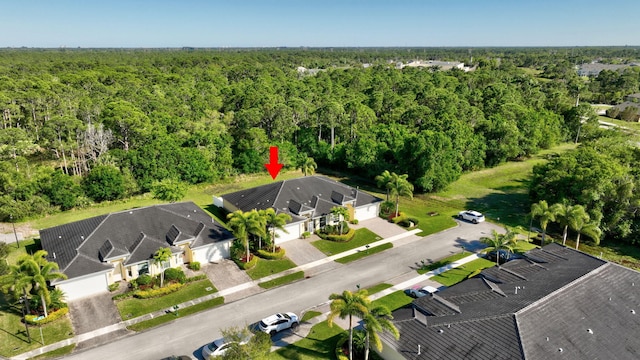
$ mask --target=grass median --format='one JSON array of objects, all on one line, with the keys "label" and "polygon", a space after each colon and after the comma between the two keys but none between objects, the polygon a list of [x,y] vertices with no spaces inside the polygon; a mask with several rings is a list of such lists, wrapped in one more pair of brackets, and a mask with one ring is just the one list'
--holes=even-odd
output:
[{"label": "grass median", "polygon": [[166,323],[174,320],[177,318],[186,316],[224,304],[224,297],[219,297],[204,301],[194,305],[180,309],[177,312],[165,314],[146,321],[139,322],[128,327],[129,330],[140,331]]},{"label": "grass median", "polygon": [[299,271],[294,273],[282,276],[275,279],[259,283],[258,285],[264,289],[268,289],[279,286],[299,280],[304,279],[304,271]]},{"label": "grass median", "polygon": [[357,229],[353,238],[347,242],[339,242],[328,240],[318,240],[313,242],[311,244],[326,255],[329,256],[337,254],[363,246],[383,239],[379,236],[366,228]]},{"label": "grass median", "polygon": [[393,248],[393,244],[389,243],[386,243],[381,245],[364,250],[359,251],[356,253],[343,257],[334,260],[339,263],[344,264],[366,257],[383,251],[388,249]]}]

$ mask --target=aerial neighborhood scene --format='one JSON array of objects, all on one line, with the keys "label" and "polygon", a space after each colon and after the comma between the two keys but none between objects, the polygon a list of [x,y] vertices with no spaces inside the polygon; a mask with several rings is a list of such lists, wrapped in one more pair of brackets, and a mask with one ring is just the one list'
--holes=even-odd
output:
[{"label": "aerial neighborhood scene", "polygon": [[236,360],[633,359],[640,358],[640,62],[637,19],[640,3],[626,0],[570,2],[411,2],[404,4],[381,1],[114,1],[106,3],[14,2],[5,5],[0,46],[0,359]]}]

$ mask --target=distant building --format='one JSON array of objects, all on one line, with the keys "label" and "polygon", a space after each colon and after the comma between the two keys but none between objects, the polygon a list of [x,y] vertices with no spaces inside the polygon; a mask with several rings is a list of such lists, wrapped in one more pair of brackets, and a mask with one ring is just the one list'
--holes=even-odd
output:
[{"label": "distant building", "polygon": [[468,68],[465,68],[464,63],[458,62],[441,61],[431,60],[426,61],[420,60],[416,60],[405,64],[399,63],[400,68],[409,67],[436,67],[444,71],[456,68],[464,71],[468,71]]},{"label": "distant building", "polygon": [[557,244],[552,244],[530,251],[522,259],[513,260],[502,265],[483,270],[481,274],[437,293],[414,300],[412,306],[395,311],[393,320],[400,333],[399,341],[384,331],[381,335],[384,345],[382,356],[387,360],[442,359],[572,359],[638,359],[640,349],[640,272],[627,268]]},{"label": "distant building", "polygon": [[640,93],[636,93],[625,96],[624,101],[620,104],[614,106],[607,110],[606,114],[610,117],[625,120],[625,121],[640,122]]},{"label": "distant building", "polygon": [[604,64],[595,62],[593,63],[588,63],[582,64],[577,67],[577,72],[579,76],[598,76],[601,71],[606,70],[616,71],[632,66],[638,66],[635,64]]}]

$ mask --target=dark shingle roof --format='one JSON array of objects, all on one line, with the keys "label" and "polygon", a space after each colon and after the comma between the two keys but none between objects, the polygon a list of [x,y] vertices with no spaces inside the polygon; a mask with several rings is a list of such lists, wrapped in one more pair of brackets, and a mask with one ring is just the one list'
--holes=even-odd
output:
[{"label": "dark shingle roof", "polygon": [[[640,333],[640,318],[630,310],[640,311],[640,272],[609,263],[578,251],[553,243],[543,248],[530,251],[524,259],[514,260],[501,266],[484,270],[480,276],[466,280],[438,293],[438,296],[457,306],[460,312],[436,302],[434,298],[425,297],[414,300],[415,316],[408,318],[406,312],[394,312],[402,336],[398,342],[386,335],[387,342],[408,359],[467,359],[471,358],[546,359],[557,356],[561,347],[563,357],[574,359],[636,358],[640,352],[640,339],[634,335]],[[414,353],[418,343],[422,345],[423,355],[417,357]],[[496,354],[495,349],[504,349]]]},{"label": "dark shingle roof", "polygon": [[342,205],[348,202],[354,202],[355,208],[383,201],[381,199],[326,177],[316,175],[281,181],[258,187],[222,195],[225,203],[243,211],[258,210],[269,208],[273,208],[280,212],[285,212],[292,216],[292,222],[301,221],[305,219],[297,215],[311,210],[314,218],[329,214],[332,207]]},{"label": "dark shingle roof", "polygon": [[190,242],[190,247],[194,248],[233,238],[232,234],[222,226],[214,221],[208,214],[191,202],[169,204],[152,206],[108,214],[55,227],[41,230],[40,234],[42,247],[49,252],[49,260],[57,262],[61,270],[70,278],[81,276],[111,268],[110,264],[104,263],[103,260],[121,257],[126,257],[126,265],[150,258],[155,251],[162,247],[170,247],[173,253],[181,250],[171,245],[177,242]]}]

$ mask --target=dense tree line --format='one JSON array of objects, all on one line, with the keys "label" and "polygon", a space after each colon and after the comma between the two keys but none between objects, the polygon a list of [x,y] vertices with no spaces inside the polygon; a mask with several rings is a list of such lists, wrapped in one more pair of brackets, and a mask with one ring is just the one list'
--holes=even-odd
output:
[{"label": "dense tree line", "polygon": [[[0,132],[0,220],[17,219],[101,201],[113,200],[152,190],[155,184],[165,180],[190,184],[209,182],[239,173],[263,172],[270,146],[279,146],[281,162],[288,168],[299,168],[311,157],[319,165],[357,172],[372,178],[386,170],[407,175],[418,191],[442,190],[464,172],[531,155],[558,142],[575,139],[586,110],[574,106],[580,83],[571,71],[549,70],[555,64],[605,56],[632,57],[635,48],[525,49],[370,49],[297,49],[69,50],[0,50],[0,105],[3,115]],[[398,68],[395,64],[417,59],[462,60],[475,67],[471,72],[433,68]],[[519,67],[539,68],[548,79],[538,78]],[[318,70],[313,72],[298,71],[298,67]]]}]

